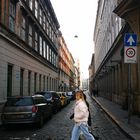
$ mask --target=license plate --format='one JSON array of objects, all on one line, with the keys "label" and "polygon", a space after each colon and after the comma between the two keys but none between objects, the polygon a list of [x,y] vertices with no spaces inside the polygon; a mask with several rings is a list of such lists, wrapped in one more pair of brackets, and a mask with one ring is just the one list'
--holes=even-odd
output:
[{"label": "license plate", "polygon": [[14,119],[19,118],[24,118],[24,115],[11,115],[13,116],[10,116],[8,117]]}]

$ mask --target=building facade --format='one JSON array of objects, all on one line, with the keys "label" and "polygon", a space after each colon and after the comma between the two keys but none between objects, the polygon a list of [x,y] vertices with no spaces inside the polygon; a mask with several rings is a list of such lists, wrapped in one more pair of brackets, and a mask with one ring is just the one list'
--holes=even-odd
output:
[{"label": "building facade", "polygon": [[[128,64],[124,63],[124,37],[126,33],[136,33],[139,38],[140,32],[140,2],[137,0],[134,1],[130,0],[113,0],[115,1],[109,0],[99,0],[98,4],[98,8],[96,21],[94,34],[95,52],[95,75],[93,79],[98,85],[99,95],[121,105],[123,109],[128,109],[130,103],[131,105],[131,111],[134,113],[140,114],[140,76],[139,69],[140,60],[138,55],[138,62],[134,64],[131,64],[131,76],[129,73],[128,68]],[[129,93],[129,88],[128,84],[129,80],[129,75],[131,78],[131,96]],[[139,52],[139,40],[138,38],[138,54]]]},{"label": "building facade", "polygon": [[84,90],[88,90],[89,86],[89,79],[87,78],[83,79],[82,80],[82,89]]},{"label": "building facade", "polygon": [[[59,36],[59,53],[58,53],[59,55],[58,59],[59,65],[59,91],[67,91],[71,89],[71,83],[72,85],[74,85],[74,82],[73,84],[72,83],[71,79],[75,79],[75,75],[73,74],[71,74],[71,72],[74,73],[74,61],[72,61],[73,59],[71,54],[70,51],[69,51],[66,43],[63,36],[62,35],[60,31]],[[70,80],[71,82],[70,84]]]},{"label": "building facade", "polygon": [[75,59],[75,77],[76,75],[75,82],[75,89],[79,90],[78,89],[80,88],[81,82],[80,68],[80,62],[78,58],[76,61]]},{"label": "building facade", "polygon": [[104,59],[111,48],[113,43],[119,32],[121,30],[122,24],[121,18],[118,17],[113,11],[117,4],[117,0],[99,0],[98,3],[98,8],[97,12],[95,28],[94,33],[95,52],[95,73],[99,68],[99,67]]},{"label": "building facade", "polygon": [[76,87],[75,82],[76,75],[75,74],[75,65],[74,67],[75,61],[71,53],[70,54],[69,60],[70,62],[70,66],[69,64],[70,68],[70,72],[69,85],[69,90],[71,91],[75,90]]},{"label": "building facade", "polygon": [[94,54],[92,54],[91,64],[90,64],[88,69],[89,73],[89,87],[88,88],[91,95],[93,94],[94,87],[95,81],[94,83],[95,69],[95,63],[93,62],[95,62],[94,58]]},{"label": "building facade", "polygon": [[59,26],[59,24],[52,6],[50,0],[33,0],[35,1],[29,0],[1,0],[0,3],[0,104],[2,105],[6,100],[8,96],[19,95],[30,95],[35,94],[33,93],[37,91],[48,90],[58,90],[58,44],[57,37]]}]

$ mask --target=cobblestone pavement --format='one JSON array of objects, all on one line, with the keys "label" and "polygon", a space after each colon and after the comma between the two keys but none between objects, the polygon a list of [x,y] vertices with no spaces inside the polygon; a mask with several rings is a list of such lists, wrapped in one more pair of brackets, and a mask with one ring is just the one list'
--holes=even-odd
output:
[{"label": "cobblestone pavement", "polygon": [[[0,127],[0,140],[70,140],[71,132],[72,129],[74,124],[73,120],[70,120],[69,117],[71,113],[72,115],[74,105],[74,101],[72,101],[68,106],[64,108],[59,112],[53,116],[51,120],[47,121],[45,125],[44,125],[42,129],[38,129],[38,130],[31,126],[24,126],[21,128],[15,128],[8,130],[10,129],[7,130],[2,127]],[[87,98],[87,99],[90,105],[90,109],[92,118],[92,125],[91,129],[95,135],[99,136],[99,140],[130,140],[127,137],[108,117],[88,95]]]}]

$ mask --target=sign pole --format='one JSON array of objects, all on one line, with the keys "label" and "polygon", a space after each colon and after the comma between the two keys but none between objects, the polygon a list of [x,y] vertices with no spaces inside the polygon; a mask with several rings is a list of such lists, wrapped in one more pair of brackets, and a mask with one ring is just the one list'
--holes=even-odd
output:
[{"label": "sign pole", "polygon": [[132,95],[131,90],[131,65],[129,62],[128,67],[128,122],[130,125],[131,121],[131,116],[132,106],[131,93]]},{"label": "sign pole", "polygon": [[133,102],[133,97],[131,83],[132,85],[131,80],[131,63],[137,63],[137,46],[136,48],[137,44],[137,34],[130,33],[126,33],[124,39],[124,63],[127,63],[128,65],[128,123],[132,122],[131,121],[131,115],[133,107],[132,108]]}]

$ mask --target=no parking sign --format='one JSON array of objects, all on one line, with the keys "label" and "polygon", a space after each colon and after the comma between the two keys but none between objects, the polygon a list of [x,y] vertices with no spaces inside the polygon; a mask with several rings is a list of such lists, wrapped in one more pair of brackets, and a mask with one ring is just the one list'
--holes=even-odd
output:
[{"label": "no parking sign", "polygon": [[137,45],[136,47],[137,43],[137,35],[135,34],[127,34],[129,33],[125,34],[124,41],[124,47],[125,45],[124,52],[124,63],[137,63]]}]

